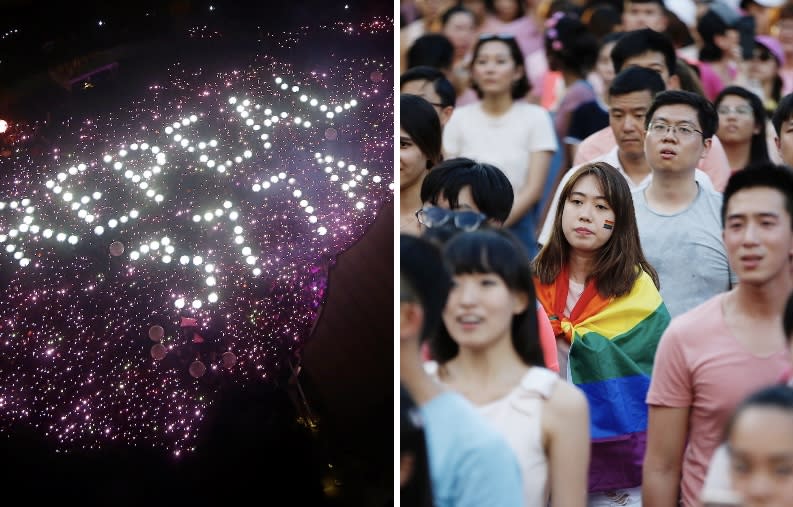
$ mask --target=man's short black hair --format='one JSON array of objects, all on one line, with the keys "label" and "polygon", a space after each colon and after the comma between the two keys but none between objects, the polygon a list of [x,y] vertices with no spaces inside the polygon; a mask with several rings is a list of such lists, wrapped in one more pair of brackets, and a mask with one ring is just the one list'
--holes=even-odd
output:
[{"label": "man's short black hair", "polygon": [[692,92],[676,90],[666,90],[656,95],[650,108],[647,112],[645,120],[645,127],[647,127],[658,109],[665,106],[676,105],[686,105],[692,108],[697,112],[697,116],[702,132],[703,141],[714,136],[718,126],[718,115],[712,103],[702,96]]},{"label": "man's short black hair", "polygon": [[404,234],[400,234],[400,275],[410,286],[424,311],[424,322],[420,339],[423,341],[433,336],[437,331],[441,323],[442,314],[451,286],[451,277],[438,247],[426,239]]},{"label": "man's short black hair", "polygon": [[452,84],[440,70],[429,66],[418,66],[409,69],[400,76],[400,88],[409,82],[416,81],[426,81],[432,83],[434,90],[440,98],[442,107],[455,106],[456,100],[456,93]]},{"label": "man's short black hair", "polygon": [[669,76],[674,75],[676,68],[676,61],[677,59],[674,46],[670,38],[666,35],[648,28],[628,32],[621,38],[617,42],[611,52],[611,57],[615,72],[620,72],[623,68],[625,61],[629,59],[643,54],[649,51],[658,52],[663,54]]},{"label": "man's short black hair", "polygon": [[761,162],[759,163],[751,164],[744,169],[733,173],[728,181],[723,194],[722,213],[722,227],[725,227],[727,210],[730,199],[740,190],[759,187],[773,189],[779,191],[785,197],[785,208],[790,217],[793,225],[793,170],[787,166],[775,164],[771,162]]},{"label": "man's short black hair", "polygon": [[652,97],[665,90],[666,86],[658,72],[647,68],[639,67],[629,67],[618,73],[613,80],[608,90],[609,97],[620,96],[635,92],[644,91],[648,91]]}]

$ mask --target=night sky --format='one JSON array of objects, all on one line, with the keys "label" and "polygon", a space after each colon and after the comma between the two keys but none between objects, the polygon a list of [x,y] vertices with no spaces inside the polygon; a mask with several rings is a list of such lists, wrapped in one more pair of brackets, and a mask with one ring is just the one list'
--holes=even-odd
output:
[{"label": "night sky", "polygon": [[[96,495],[114,494],[131,503],[188,489],[201,498],[228,498],[257,478],[281,487],[316,505],[328,470],[313,467],[325,459],[277,393],[291,373],[288,366],[307,339],[324,302],[328,274],[337,256],[360,238],[393,194],[393,5],[374,2],[173,2],[96,2],[60,3],[44,15],[29,2],[5,2],[8,13],[0,25],[0,74],[3,93],[0,116],[11,125],[0,137],[0,433],[21,484],[35,483],[36,474],[57,475],[52,489],[77,495],[73,478],[83,470],[101,484]],[[132,480],[135,468],[149,466],[161,475],[148,483]],[[84,79],[74,78],[104,65],[108,70]],[[227,481],[203,492],[207,477]],[[237,470],[246,457],[257,462]]]}]

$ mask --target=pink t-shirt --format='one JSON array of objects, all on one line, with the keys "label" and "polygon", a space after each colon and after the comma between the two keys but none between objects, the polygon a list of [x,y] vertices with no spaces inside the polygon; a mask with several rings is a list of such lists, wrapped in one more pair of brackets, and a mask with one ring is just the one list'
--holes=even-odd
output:
[{"label": "pink t-shirt", "polygon": [[[707,154],[700,162],[698,168],[708,174],[716,191],[723,192],[732,171],[722,145],[718,138],[714,135],[712,139],[711,148]],[[610,126],[605,128],[591,135],[578,145],[573,163],[573,167],[581,165],[600,157],[616,146],[616,140]]]},{"label": "pink t-shirt", "polygon": [[707,467],[713,453],[720,443],[725,424],[738,404],[750,394],[763,387],[777,383],[781,375],[789,365],[789,357],[783,346],[769,357],[757,357],[744,348],[725,324],[722,308],[723,294],[719,294],[690,311],[674,318],[662,337],[656,354],[651,383],[647,398],[648,405],[690,409],[688,441],[683,457],[681,489],[684,507],[697,505],[697,500],[705,478]]}]

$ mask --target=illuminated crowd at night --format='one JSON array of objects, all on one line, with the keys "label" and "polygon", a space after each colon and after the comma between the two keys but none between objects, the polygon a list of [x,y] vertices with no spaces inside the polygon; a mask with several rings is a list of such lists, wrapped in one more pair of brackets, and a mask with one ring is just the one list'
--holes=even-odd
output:
[{"label": "illuminated crowd at night", "polygon": [[[162,449],[176,456],[192,451],[214,394],[224,385],[276,377],[308,337],[324,300],[328,272],[336,256],[358,240],[393,193],[393,87],[390,54],[364,54],[373,37],[390,37],[394,21],[376,16],[361,23],[345,21],[319,27],[307,24],[299,31],[263,32],[252,61],[229,61],[224,70],[174,61],[163,74],[146,76],[148,84],[105,111],[50,120],[10,121],[0,150],[0,433],[21,426],[33,428],[60,450],[98,449],[111,443]],[[223,28],[200,25],[182,32],[185,39],[223,39]],[[322,40],[337,40],[340,47],[357,47],[358,51],[322,54],[313,33],[323,32]],[[316,58],[292,61],[288,50],[311,50]]]}]

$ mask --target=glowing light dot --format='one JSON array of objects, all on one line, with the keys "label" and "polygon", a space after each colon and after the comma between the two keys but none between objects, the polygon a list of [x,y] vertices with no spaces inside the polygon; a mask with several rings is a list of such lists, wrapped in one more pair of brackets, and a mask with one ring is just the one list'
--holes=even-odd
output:
[{"label": "glowing light dot", "polygon": [[74,235],[70,235],[67,240],[69,244],[75,245],[78,241],[78,237]]},{"label": "glowing light dot", "polygon": [[119,221],[122,223],[126,223],[128,221],[128,217],[125,215],[121,217],[120,217]]},{"label": "glowing light dot", "polygon": [[[52,180],[48,180],[45,184],[46,187],[50,189],[51,189],[55,186],[55,182]],[[5,207],[5,203],[0,203],[2,206],[0,209],[2,209]]]},{"label": "glowing light dot", "polygon": [[255,192],[258,192],[262,190],[262,189],[261,185],[257,183],[252,186],[252,190]]},{"label": "glowing light dot", "polygon": [[140,252],[144,254],[149,253],[150,249],[149,246],[144,244],[140,246]]},{"label": "glowing light dot", "polygon": [[265,149],[270,149],[272,145],[269,141],[267,142],[265,142],[263,146],[264,146]]},{"label": "glowing light dot", "polygon": [[158,250],[160,247],[160,243],[156,241],[152,241],[149,245],[149,247],[153,250]]},{"label": "glowing light dot", "polygon": [[162,195],[158,194],[154,196],[155,202],[160,203],[164,200],[164,197]]},{"label": "glowing light dot", "polygon": [[323,104],[323,105],[320,106],[320,111],[325,112],[326,112],[328,108],[327,106]]},{"label": "glowing light dot", "polygon": [[235,157],[234,161],[239,164],[240,163],[241,163],[243,159],[241,158],[243,157],[238,156],[236,157]]},{"label": "glowing light dot", "polygon": [[305,212],[310,214],[314,212],[314,208],[312,206],[308,206],[305,208]]},{"label": "glowing light dot", "polygon": [[[62,187],[58,186],[56,186],[53,188],[53,192],[57,194],[61,193],[62,191]],[[14,209],[18,206],[13,205],[16,203],[12,203],[11,208]]]},{"label": "glowing light dot", "polygon": [[181,134],[177,134],[172,138],[175,139],[173,140],[178,142],[182,140],[183,136]]},{"label": "glowing light dot", "polygon": [[210,276],[206,278],[206,285],[211,287],[216,285],[216,281],[215,277],[211,276]]},{"label": "glowing light dot", "polygon": [[103,158],[103,160],[106,164],[107,163],[111,162],[112,158],[113,157],[109,155],[105,155]]},{"label": "glowing light dot", "polygon": [[174,254],[175,250],[175,249],[173,246],[169,245],[170,246],[166,246],[165,249],[166,253],[170,254]]},{"label": "glowing light dot", "polygon": [[252,252],[250,247],[246,247],[248,246],[242,248],[241,253],[245,256],[250,256]]},{"label": "glowing light dot", "polygon": [[331,179],[331,181],[335,182],[339,180],[339,176],[335,174],[333,174],[330,179]]},{"label": "glowing light dot", "polygon": [[313,215],[309,217],[309,222],[313,224],[317,222],[317,217]]},{"label": "glowing light dot", "polygon": [[29,265],[30,261],[30,259],[26,258],[22,258],[19,262],[20,266],[23,267]]},{"label": "glowing light dot", "polygon": [[216,147],[218,143],[217,141],[213,139],[212,141],[211,139],[209,143],[210,147]]},{"label": "glowing light dot", "polygon": [[171,256],[166,254],[161,259],[162,262],[167,264],[171,262],[172,261],[172,257]]},{"label": "glowing light dot", "polygon": [[[16,248],[16,246],[12,244],[10,244],[6,246],[6,251],[9,253],[13,252]],[[64,240],[60,240],[58,241],[62,241]]]},{"label": "glowing light dot", "polygon": [[118,152],[120,157],[124,157],[129,153],[125,150],[123,149]]},{"label": "glowing light dot", "polygon": [[130,145],[130,149],[134,151],[138,149],[138,145],[137,143],[133,143]]},{"label": "glowing light dot", "polygon": [[202,264],[203,262],[203,258],[200,256],[194,256],[192,260],[193,264],[197,266]]},{"label": "glowing light dot", "polygon": [[144,181],[139,184],[139,188],[143,189],[141,190],[146,190],[149,186],[150,185],[146,182]]},{"label": "glowing light dot", "polygon": [[303,119],[299,117],[295,117],[294,122],[294,123],[299,124],[301,124],[302,120]]},{"label": "glowing light dot", "polygon": [[87,214],[85,218],[85,220],[87,223],[91,223],[93,222],[95,218],[94,215],[90,214]]},{"label": "glowing light dot", "polygon": [[223,206],[226,209],[228,209],[232,207],[232,203],[229,201],[224,201]]},{"label": "glowing light dot", "polygon": [[73,196],[71,192],[65,192],[63,195],[63,199],[68,202],[70,202],[73,198]]},{"label": "glowing light dot", "polygon": [[59,173],[57,176],[58,181],[63,182],[67,177],[68,176],[64,173]]},{"label": "glowing light dot", "polygon": [[[151,198],[155,196],[155,192],[153,189],[149,189],[148,191],[147,189],[146,196],[150,198]],[[142,186],[141,188],[143,188]]]},{"label": "glowing light dot", "polygon": [[216,293],[212,292],[207,297],[207,298],[210,303],[214,303],[218,301],[218,296]]},{"label": "glowing light dot", "polygon": [[100,199],[102,196],[101,192],[99,192],[97,191],[92,194],[93,199],[96,200]]},{"label": "glowing light dot", "polygon": [[214,217],[214,213],[210,212],[206,212],[203,217],[207,222],[211,221]]},{"label": "glowing light dot", "polygon": [[206,163],[208,160],[208,156],[206,155],[202,155],[199,157],[199,161],[203,163]]},{"label": "glowing light dot", "polygon": [[[42,232],[43,237],[48,238],[52,237],[53,233],[53,232],[50,228],[46,229]],[[5,241],[5,237],[4,235],[2,241]]]},{"label": "glowing light dot", "polygon": [[381,177],[379,175],[375,175],[373,178],[373,182],[378,183],[382,182],[381,181]]},{"label": "glowing light dot", "polygon": [[185,305],[185,301],[183,298],[179,298],[175,300],[174,304],[176,308],[180,309],[184,307]]},{"label": "glowing light dot", "polygon": [[261,141],[262,140],[267,140],[269,137],[269,135],[265,133],[260,136]]},{"label": "glowing light dot", "polygon": [[76,175],[77,173],[78,172],[76,167],[70,167],[68,171],[70,175]]},{"label": "glowing light dot", "polygon": [[262,184],[262,188],[265,189],[269,189],[271,187],[271,183],[269,182],[263,182]]},{"label": "glowing light dot", "polygon": [[253,272],[254,276],[257,276],[261,275],[261,269],[257,267],[258,268],[254,268],[252,272]]},{"label": "glowing light dot", "polygon": [[62,242],[66,240],[67,236],[65,233],[58,233],[56,237],[56,240],[60,242]]},{"label": "glowing light dot", "polygon": [[360,210],[364,209],[365,206],[363,202],[360,201],[355,204],[356,208]]},{"label": "glowing light dot", "polygon": [[88,214],[89,213],[85,210],[81,209],[78,213],[78,217],[84,219]]},{"label": "glowing light dot", "polygon": [[108,222],[108,226],[111,228],[115,228],[118,224],[118,221],[115,219],[110,219]]},{"label": "glowing light dot", "polygon": [[308,201],[306,200],[301,200],[299,203],[299,204],[301,207],[305,207],[308,206]]},{"label": "glowing light dot", "polygon": [[300,96],[299,100],[302,102],[306,102],[308,99],[308,97],[304,94]]},{"label": "glowing light dot", "polygon": [[197,120],[197,116],[195,115],[191,115],[189,118],[190,121],[192,122],[196,122]]},{"label": "glowing light dot", "polygon": [[143,143],[140,145],[140,149],[144,151],[147,150],[148,150],[149,146],[148,143]]},{"label": "glowing light dot", "polygon": [[244,238],[241,236],[236,236],[234,240],[235,243],[237,244],[241,244],[244,242]]},{"label": "glowing light dot", "polygon": [[317,233],[320,235],[324,235],[327,233],[327,229],[324,227],[320,227],[317,229]]},{"label": "glowing light dot", "polygon": [[334,113],[332,112],[328,112],[327,111],[326,116],[328,119],[332,119],[334,117]]},{"label": "glowing light dot", "polygon": [[311,127],[311,122],[309,121],[305,121],[303,124],[304,127],[307,128]]},{"label": "glowing light dot", "polygon": [[281,84],[280,88],[284,90],[287,90],[288,89],[288,85],[286,83],[282,83],[284,84]]},{"label": "glowing light dot", "polygon": [[229,104],[235,104],[237,101],[236,97],[230,97],[228,100]]},{"label": "glowing light dot", "polygon": [[357,101],[354,99],[350,101],[350,105],[354,107],[357,106]]},{"label": "glowing light dot", "polygon": [[200,300],[194,300],[191,305],[194,309],[198,309],[202,307],[202,301]]},{"label": "glowing light dot", "polygon": [[19,229],[20,232],[27,232],[29,228],[30,227],[26,224],[20,224]]},{"label": "glowing light dot", "polygon": [[337,113],[341,113],[343,110],[344,109],[340,106],[336,106],[334,109],[335,112]]},{"label": "glowing light dot", "polygon": [[169,135],[173,133],[174,130],[173,127],[169,126],[164,129],[164,132]]},{"label": "glowing light dot", "polygon": [[203,142],[199,142],[198,147],[198,148],[202,150],[206,148],[206,143],[202,141]]},{"label": "glowing light dot", "polygon": [[139,212],[136,210],[134,209],[129,212],[129,217],[133,219],[137,218],[139,216]]},{"label": "glowing light dot", "polygon": [[189,145],[189,141],[187,139],[183,139],[180,143],[182,147],[187,147]]},{"label": "glowing light dot", "polygon": [[104,232],[104,227],[100,226],[96,226],[94,229],[94,233],[97,235],[102,235]]},{"label": "glowing light dot", "polygon": [[192,219],[194,223],[195,221],[196,223],[201,221],[201,215],[193,215]]},{"label": "glowing light dot", "polygon": [[215,268],[214,264],[210,263],[209,263],[205,265],[205,268],[204,268],[207,273],[211,273],[214,272]]},{"label": "glowing light dot", "polygon": [[243,228],[240,226],[236,226],[233,228],[233,232],[238,235],[243,233]]},{"label": "glowing light dot", "polygon": [[219,209],[215,209],[214,211],[214,215],[217,217],[219,217],[223,215],[223,210]]},{"label": "glowing light dot", "polygon": [[312,98],[309,103],[311,104],[309,105],[316,107],[318,103],[318,100]]},{"label": "glowing light dot", "polygon": [[296,190],[293,192],[293,196],[297,198],[301,197],[302,196],[302,192],[300,190]]},{"label": "glowing light dot", "polygon": [[179,260],[180,264],[185,265],[189,264],[190,260],[189,256],[184,255],[182,256],[181,256]]},{"label": "glowing light dot", "polygon": [[296,86],[292,86],[291,91],[296,93],[297,92],[299,91],[299,87],[295,85]]},{"label": "glowing light dot", "polygon": [[271,182],[273,183],[277,183],[278,181],[278,177],[276,176],[272,176],[270,179]]},{"label": "glowing light dot", "polygon": [[213,168],[215,165],[215,161],[213,160],[209,160],[208,162],[207,160],[207,165],[209,168]]}]

